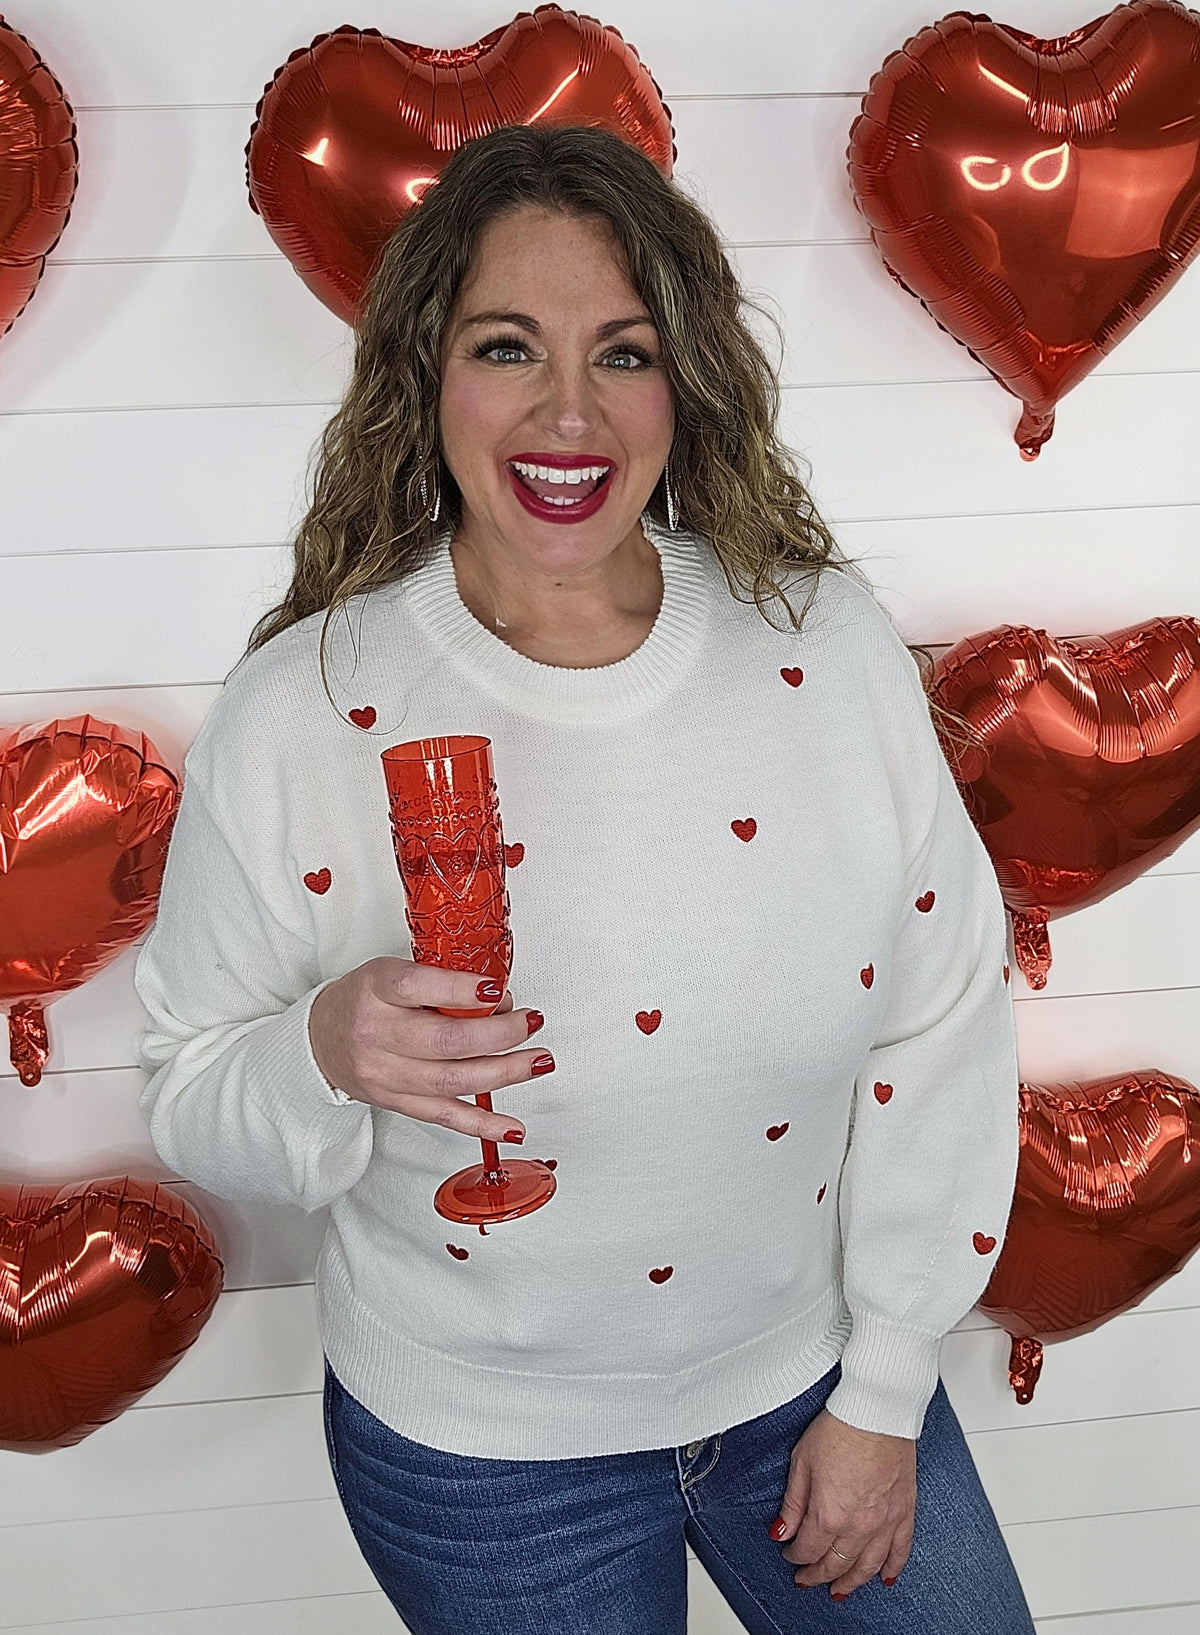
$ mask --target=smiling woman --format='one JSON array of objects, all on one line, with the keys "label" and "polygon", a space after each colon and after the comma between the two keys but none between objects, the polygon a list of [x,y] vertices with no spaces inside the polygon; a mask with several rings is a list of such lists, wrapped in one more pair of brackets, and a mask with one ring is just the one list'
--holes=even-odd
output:
[{"label": "smiling woman", "polygon": [[[220,1196],[255,1196],[331,1210],[317,1271],[327,1445],[339,1495],[367,1563],[414,1635],[683,1635],[689,1542],[746,1628],[1032,1635],[1028,1607],[938,1372],[938,1344],[984,1290],[1012,1200],[1018,1139],[1018,1088],[1001,893],[936,738],[919,672],[881,608],[837,552],[774,425],[779,392],[712,224],[638,149],[599,129],[509,126],[459,149],[385,248],[363,312],[346,400],[328,426],[288,594],[263,623],[192,744],[157,920],[138,961],[151,1137],[168,1166]],[[505,833],[501,879],[510,895],[515,979],[538,1010],[478,976],[411,960],[378,753],[394,741],[465,732],[490,741]],[[530,1134],[558,1182],[549,1206],[470,1237],[431,1208],[432,1182],[461,1167],[466,1137],[519,1145]],[[464,828],[454,855],[473,876],[480,854]]]}]

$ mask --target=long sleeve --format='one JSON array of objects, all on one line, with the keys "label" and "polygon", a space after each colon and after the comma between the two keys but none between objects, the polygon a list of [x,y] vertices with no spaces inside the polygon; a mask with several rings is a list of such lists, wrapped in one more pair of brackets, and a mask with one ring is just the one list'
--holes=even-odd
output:
[{"label": "long sleeve", "polygon": [[887,971],[889,983],[882,1025],[855,1081],[851,1132],[840,1180],[838,1206],[843,1248],[843,1290],[854,1321],[827,1410],[851,1426],[916,1439],[937,1382],[940,1341],[980,1298],[1001,1250],[1014,1191],[1018,1148],[1018,1073],[1011,991],[1006,979],[1006,919],[993,865],[963,802],[934,730],[916,664],[890,625],[870,647],[907,792],[900,798],[917,844],[906,852],[905,885]]},{"label": "long sleeve", "polygon": [[150,1019],[136,1046],[140,1063],[151,1076],[139,1099],[155,1149],[172,1170],[221,1197],[297,1203],[311,1213],[357,1183],[372,1154],[371,1108],[327,1084],[312,1054],[307,1021],[314,997],[326,983],[316,979],[311,942],[300,924],[288,925],[266,902],[267,881],[252,876],[195,777],[188,775],[171,840],[157,917],[137,960],[134,985]]}]

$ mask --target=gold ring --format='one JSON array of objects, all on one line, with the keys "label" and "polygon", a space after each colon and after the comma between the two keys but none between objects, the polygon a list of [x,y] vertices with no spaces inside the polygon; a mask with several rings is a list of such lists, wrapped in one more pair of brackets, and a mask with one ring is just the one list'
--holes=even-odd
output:
[{"label": "gold ring", "polygon": [[852,1559],[850,1557],[846,1556],[831,1544],[829,1548],[832,1552],[838,1555],[841,1559],[846,1560]]}]

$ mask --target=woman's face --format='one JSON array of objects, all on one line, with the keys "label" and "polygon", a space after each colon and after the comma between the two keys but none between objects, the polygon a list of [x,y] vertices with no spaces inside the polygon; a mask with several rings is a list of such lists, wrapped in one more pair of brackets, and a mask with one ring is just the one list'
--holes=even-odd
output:
[{"label": "woman's face", "polygon": [[632,533],[666,462],[674,430],[673,400],[662,360],[658,332],[627,276],[604,221],[525,207],[492,221],[481,235],[475,262],[451,313],[443,349],[440,419],[442,454],[463,495],[462,535],[475,545],[498,544],[507,554],[556,568],[589,565],[606,556]]}]

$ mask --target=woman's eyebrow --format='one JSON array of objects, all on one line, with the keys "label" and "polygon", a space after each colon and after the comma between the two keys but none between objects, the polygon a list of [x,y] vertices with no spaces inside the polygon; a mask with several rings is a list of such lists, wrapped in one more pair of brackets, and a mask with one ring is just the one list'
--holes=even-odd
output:
[{"label": "woman's eyebrow", "polygon": [[[486,310],[462,319],[462,327],[483,324],[506,323],[523,328],[535,335],[542,333],[540,324],[530,315],[514,311]],[[638,325],[654,326],[652,318],[646,314],[637,314],[611,320],[597,327],[597,338],[604,339],[626,328]]]}]

